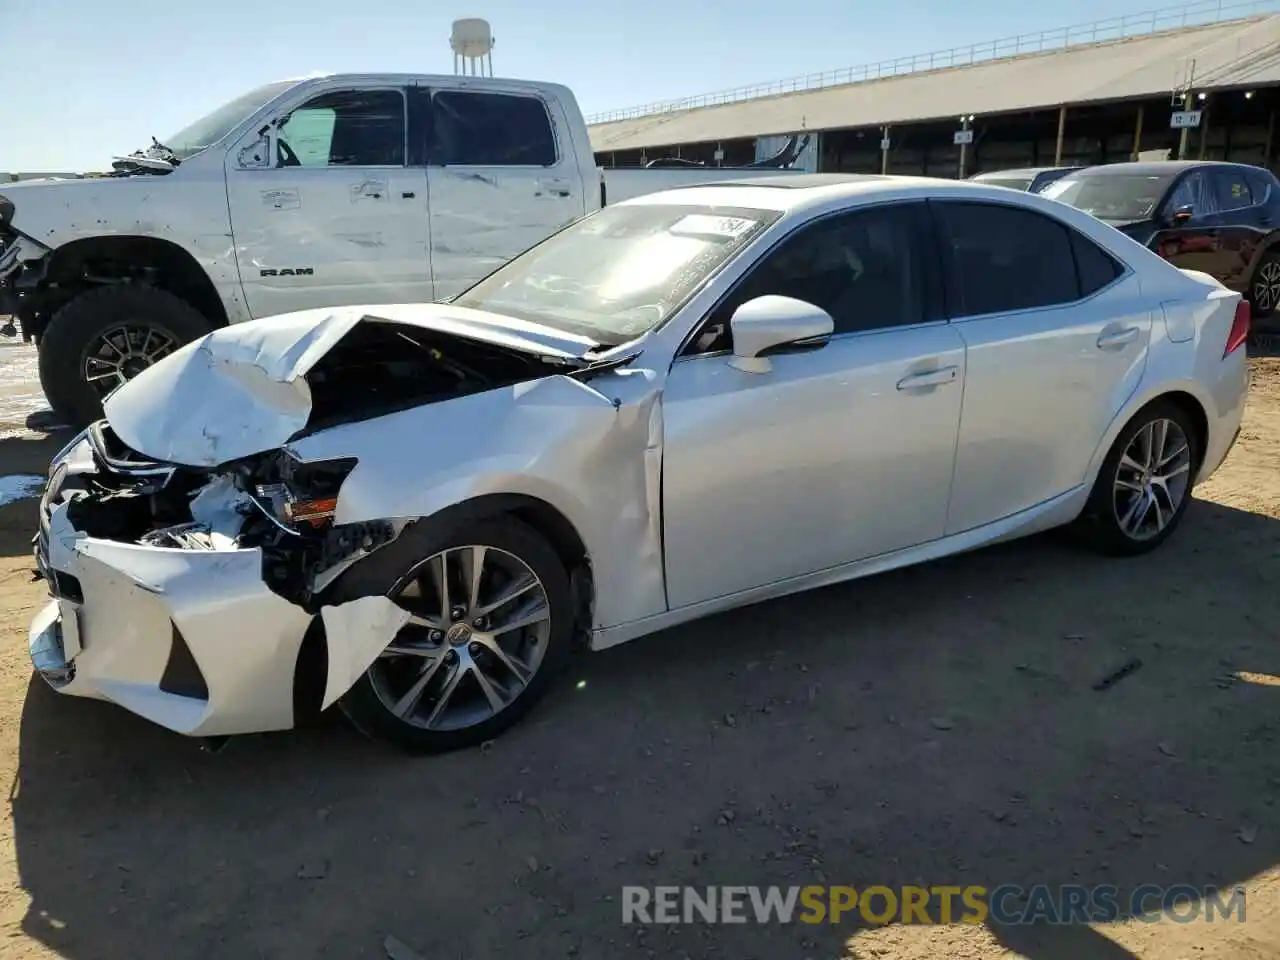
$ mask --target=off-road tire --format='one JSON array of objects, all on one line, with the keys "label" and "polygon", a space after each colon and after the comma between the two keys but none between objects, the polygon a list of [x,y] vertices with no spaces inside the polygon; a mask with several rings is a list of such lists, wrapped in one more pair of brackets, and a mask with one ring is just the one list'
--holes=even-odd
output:
[{"label": "off-road tire", "polygon": [[210,321],[190,304],[173,294],[159,288],[137,284],[119,284],[91,289],[75,297],[53,316],[39,340],[39,376],[47,400],[58,416],[73,426],[83,426],[102,416],[102,398],[82,376],[88,348],[115,326],[152,327],[181,345],[207,334],[212,327]]},{"label": "off-road tire", "polygon": [[575,649],[576,616],[569,574],[553,547],[535,529],[507,514],[467,522],[441,531],[429,521],[409,526],[398,538],[346,571],[326,593],[323,603],[335,605],[365,596],[385,596],[415,565],[441,551],[471,544],[497,548],[521,559],[543,583],[550,611],[550,631],[543,659],[527,685],[506,708],[481,723],[455,730],[431,730],[411,724],[393,715],[379,698],[367,671],[339,701],[338,706],[355,728],[369,737],[390,742],[413,753],[435,754],[472,746],[491,740],[520,720],[541,697],[557,674],[561,673]]},{"label": "off-road tire", "polygon": [[[1193,497],[1194,480],[1202,461],[1201,439],[1190,417],[1179,404],[1166,400],[1156,400],[1139,411],[1120,432],[1103,462],[1082,515],[1072,526],[1071,532],[1080,543],[1098,552],[1112,556],[1134,556],[1152,551],[1162,544],[1180,524]],[[1190,455],[1188,486],[1172,517],[1163,529],[1147,539],[1137,540],[1123,531],[1114,505],[1114,488],[1121,459],[1131,443],[1148,424],[1161,419],[1170,420],[1177,424],[1187,439]]]}]

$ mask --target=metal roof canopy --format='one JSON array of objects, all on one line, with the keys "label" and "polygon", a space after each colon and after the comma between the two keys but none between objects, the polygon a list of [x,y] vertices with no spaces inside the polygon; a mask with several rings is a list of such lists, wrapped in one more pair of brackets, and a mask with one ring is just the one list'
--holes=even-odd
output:
[{"label": "metal roof canopy", "polygon": [[589,129],[593,151],[624,150],[822,130],[904,124],[972,114],[982,116],[1171,94],[1185,84],[1191,61],[1195,61],[1195,91],[1280,84],[1280,15],[1268,15],[981,63],[687,110],[666,112],[600,124]]}]

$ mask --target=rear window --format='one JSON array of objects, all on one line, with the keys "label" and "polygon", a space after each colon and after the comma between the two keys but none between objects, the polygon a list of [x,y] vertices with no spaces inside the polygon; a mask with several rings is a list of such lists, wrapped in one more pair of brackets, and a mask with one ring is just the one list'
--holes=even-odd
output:
[{"label": "rear window", "polygon": [[434,162],[444,165],[502,166],[553,166],[557,161],[556,141],[550,118],[544,103],[535,97],[507,94],[443,91],[433,97],[433,130],[435,141]]}]

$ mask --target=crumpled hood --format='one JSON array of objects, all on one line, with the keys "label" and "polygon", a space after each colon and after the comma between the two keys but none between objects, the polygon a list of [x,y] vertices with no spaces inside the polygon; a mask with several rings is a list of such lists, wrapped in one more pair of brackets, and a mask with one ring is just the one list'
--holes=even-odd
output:
[{"label": "crumpled hood", "polygon": [[311,390],[305,376],[353,327],[366,320],[405,325],[474,340],[541,357],[570,369],[586,365],[583,355],[596,345],[593,341],[508,317],[444,304],[403,304],[307,310],[238,324],[215,331],[187,345],[117,388],[104,402],[105,415],[119,439],[137,452],[156,461],[196,467],[211,467],[282,446],[306,425],[311,411]]}]

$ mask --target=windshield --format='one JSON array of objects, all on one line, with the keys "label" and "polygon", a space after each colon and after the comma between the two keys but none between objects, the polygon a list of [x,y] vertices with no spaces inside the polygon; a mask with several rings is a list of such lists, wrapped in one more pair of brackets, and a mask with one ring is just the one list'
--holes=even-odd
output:
[{"label": "windshield", "polygon": [[1105,174],[1090,176],[1071,175],[1058,180],[1041,189],[1040,195],[1068,204],[1101,219],[1133,221],[1150,218],[1173,180],[1174,174]]},{"label": "windshield", "polygon": [[225,104],[171,136],[162,140],[163,144],[173,150],[180,160],[185,160],[219,141],[238,125],[275,97],[296,85],[296,81],[282,81],[259,87]]},{"label": "windshield", "polygon": [[660,325],[755,236],[781,216],[780,211],[691,205],[625,204],[605,208],[571,225],[506,264],[454,300],[457,305],[503,314],[588,337],[602,344],[620,344]]}]

